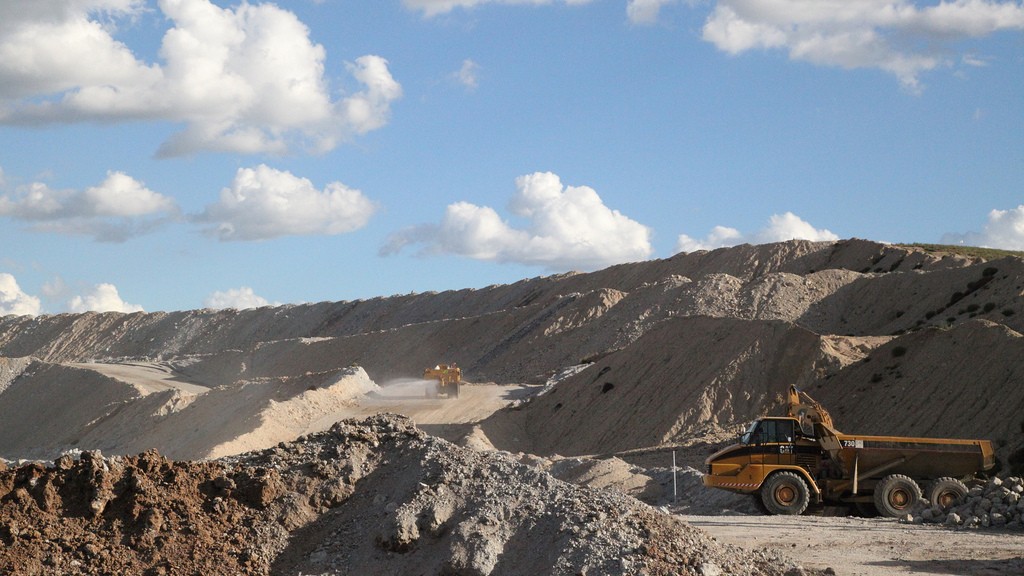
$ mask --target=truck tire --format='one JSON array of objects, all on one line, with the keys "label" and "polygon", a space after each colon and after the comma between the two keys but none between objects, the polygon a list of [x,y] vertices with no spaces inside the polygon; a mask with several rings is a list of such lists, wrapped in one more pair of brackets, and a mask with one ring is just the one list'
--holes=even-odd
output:
[{"label": "truck tire", "polygon": [[876,485],[873,496],[876,508],[881,516],[895,518],[907,513],[918,500],[922,498],[922,491],[918,484],[911,478],[900,474],[892,474],[885,477]]},{"label": "truck tire", "polygon": [[810,491],[805,481],[796,473],[785,471],[780,471],[769,476],[760,489],[761,499],[769,514],[778,515],[800,515],[807,509],[810,499]]},{"label": "truck tire", "polygon": [[968,495],[968,490],[965,484],[961,481],[955,478],[949,477],[942,477],[935,480],[928,485],[926,498],[932,506],[937,506],[946,510],[960,503]]}]

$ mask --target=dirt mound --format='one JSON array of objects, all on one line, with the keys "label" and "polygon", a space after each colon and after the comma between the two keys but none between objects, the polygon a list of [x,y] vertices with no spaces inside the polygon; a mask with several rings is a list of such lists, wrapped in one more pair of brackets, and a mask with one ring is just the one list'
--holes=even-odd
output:
[{"label": "dirt mound", "polygon": [[0,395],[0,456],[12,458],[53,458],[70,447],[78,446],[84,434],[101,423],[106,417],[127,405],[143,398],[143,394],[130,385],[90,371],[36,361],[19,363],[22,369],[10,375],[9,383]]},{"label": "dirt mound", "polygon": [[[462,365],[474,380],[526,381],[570,363],[565,361],[578,352],[580,340],[551,341],[556,346],[535,346],[570,329],[600,328],[589,333],[614,332],[625,325],[615,310],[635,310],[639,329],[676,314],[791,320],[806,316],[808,327],[820,333],[863,335],[913,327],[918,319],[942,309],[956,291],[963,293],[985,276],[982,271],[996,268],[985,287],[996,297],[997,315],[1020,291],[1012,292],[1021,263],[1015,259],[982,265],[960,257],[938,257],[913,249],[856,240],[806,243],[805,240],[677,255],[664,260],[618,265],[592,274],[566,274],[479,289],[248,310],[64,314],[54,316],[0,318],[0,357],[31,357],[53,363],[126,358],[203,360],[230,353],[230,361],[207,373],[235,379],[282,375],[264,372],[251,359],[266,343],[291,341],[293,349],[325,339],[340,340],[324,350],[334,354],[318,356],[314,372],[347,366],[346,362],[358,361],[376,382],[414,374],[446,352],[467,349]],[[850,331],[843,323],[844,308],[865,311]],[[617,340],[606,335],[585,347],[600,353],[619,346],[599,346]],[[881,294],[891,296],[895,288],[907,296],[887,299],[884,309],[878,309]],[[539,351],[540,361],[513,361]],[[620,346],[633,341],[639,332],[625,333]],[[887,302],[904,310],[898,322]],[[926,323],[944,321],[933,314]]]},{"label": "dirt mound", "polygon": [[520,420],[529,437],[519,444],[503,444],[506,433],[491,441],[499,449],[561,455],[607,454],[679,441],[685,437],[731,428],[777,406],[782,401],[783,383],[809,383],[815,380],[823,347],[818,336],[787,323],[697,318],[677,318],[658,324],[633,345],[604,358],[517,409],[505,411],[482,425],[484,433],[509,425],[504,420]]},{"label": "dirt mound", "polygon": [[1019,385],[1024,377],[1024,336],[1006,326],[982,319],[970,319],[946,329],[935,328],[916,331],[894,338],[828,379],[821,380],[809,389],[812,395],[830,410],[838,429],[849,432],[888,435],[972,438],[986,438],[993,441],[1004,472],[1014,461],[1014,452],[1024,449],[1024,389]]},{"label": "dirt mound", "polygon": [[144,394],[135,385],[83,368],[35,362],[29,364],[3,393],[0,402],[0,455],[11,458],[52,459],[63,452],[80,447],[120,454],[142,452],[154,447],[172,458],[206,458],[261,448],[294,438],[307,431],[323,416],[340,412],[357,398],[378,388],[359,367],[289,377],[265,378],[222,385],[200,394],[174,389]]},{"label": "dirt mound", "polygon": [[35,574],[382,574],[405,573],[503,575],[507,574],[781,574],[793,564],[775,553],[746,551],[718,544],[704,533],[632,499],[612,493],[583,490],[500,454],[473,452],[423,434],[404,418],[382,415],[360,422],[346,421],[325,432],[259,452],[207,462],[174,462],[152,451],[133,457],[108,457],[86,452],[77,461],[66,455],[49,467],[36,464],[0,472],[0,573]]}]

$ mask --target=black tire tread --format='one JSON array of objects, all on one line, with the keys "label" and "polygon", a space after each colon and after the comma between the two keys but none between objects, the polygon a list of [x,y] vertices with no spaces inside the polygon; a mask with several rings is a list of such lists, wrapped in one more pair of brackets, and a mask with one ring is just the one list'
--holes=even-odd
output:
[{"label": "black tire tread", "polygon": [[[760,492],[762,503],[771,515],[799,515],[806,511],[810,501],[810,490],[805,480],[796,473],[788,471],[779,471],[770,475],[762,485]],[[798,498],[794,505],[786,506],[775,501],[772,496],[776,486],[783,482],[790,482],[797,490]]]},{"label": "black tire tread", "polygon": [[[902,474],[892,474],[884,477],[876,486],[873,495],[875,506],[881,516],[890,517],[898,517],[907,512],[923,495],[921,488],[912,478]],[[891,489],[901,484],[911,492],[911,497],[904,508],[897,508],[891,505],[888,500],[888,494]]]},{"label": "black tire tread", "polygon": [[[932,506],[940,506],[937,497],[937,493],[940,487],[954,487],[960,494],[961,502],[968,492],[967,486],[959,479],[951,477],[940,477],[929,483],[926,492],[925,497]],[[949,508],[957,504],[954,504],[945,508]]]}]

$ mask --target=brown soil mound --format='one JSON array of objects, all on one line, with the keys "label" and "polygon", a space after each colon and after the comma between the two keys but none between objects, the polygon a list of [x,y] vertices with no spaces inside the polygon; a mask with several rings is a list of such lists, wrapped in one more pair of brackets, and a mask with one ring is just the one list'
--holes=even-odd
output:
[{"label": "brown soil mound", "polygon": [[706,574],[777,575],[793,565],[774,553],[745,551],[716,543],[702,532],[632,499],[609,492],[582,490],[499,454],[473,452],[423,434],[403,418],[383,414],[362,422],[342,422],[327,432],[259,452],[208,462],[173,462],[152,451],[134,457],[107,457],[85,452],[77,461],[66,455],[47,468],[39,463],[0,472],[0,574],[384,574],[407,573],[489,575],[512,574]]}]

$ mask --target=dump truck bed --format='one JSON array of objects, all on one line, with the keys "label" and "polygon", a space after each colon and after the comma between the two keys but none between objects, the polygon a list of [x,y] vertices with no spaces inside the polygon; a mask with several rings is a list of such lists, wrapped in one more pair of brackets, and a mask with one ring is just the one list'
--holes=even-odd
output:
[{"label": "dump truck bed", "polygon": [[858,469],[861,474],[868,474],[877,467],[893,464],[885,469],[886,473],[904,474],[913,478],[964,477],[994,466],[994,452],[990,440],[980,440],[881,436],[874,436],[838,433],[833,431],[837,445],[831,444],[826,436],[822,436],[822,446],[841,462],[846,470]]}]

